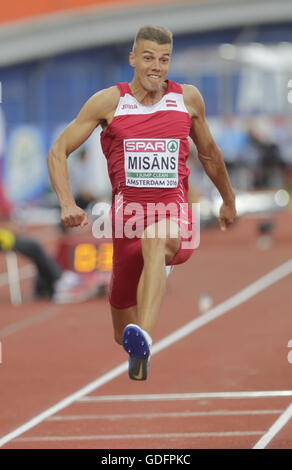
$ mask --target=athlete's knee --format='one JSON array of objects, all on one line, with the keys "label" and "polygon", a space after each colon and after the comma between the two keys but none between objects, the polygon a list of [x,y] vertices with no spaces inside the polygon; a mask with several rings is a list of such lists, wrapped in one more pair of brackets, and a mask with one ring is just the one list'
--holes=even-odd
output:
[{"label": "athlete's knee", "polygon": [[180,237],[176,238],[169,238],[167,241],[165,248],[165,259],[166,263],[170,262],[171,260],[179,250],[181,241]]},{"label": "athlete's knee", "polygon": [[151,226],[146,229],[144,233],[144,236],[141,240],[144,263],[146,258],[151,258],[158,256],[164,256],[166,262],[169,262],[177,252],[180,246],[181,239],[177,225],[171,221],[167,220],[165,225],[154,224],[157,226]]},{"label": "athlete's knee", "polygon": [[141,239],[142,248],[143,252],[147,251],[158,252],[160,253],[165,251],[166,244],[169,237],[169,232],[168,223],[166,219],[165,219],[151,225],[146,228]]},{"label": "athlete's knee", "polygon": [[145,237],[141,239],[142,249],[143,252],[148,251],[159,251],[164,250],[166,246],[167,240],[166,238],[156,237]]}]

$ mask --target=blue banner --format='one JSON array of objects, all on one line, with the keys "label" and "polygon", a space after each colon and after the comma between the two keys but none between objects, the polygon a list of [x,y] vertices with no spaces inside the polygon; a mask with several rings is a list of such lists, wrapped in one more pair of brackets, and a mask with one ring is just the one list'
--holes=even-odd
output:
[{"label": "blue banner", "polygon": [[32,125],[25,125],[15,127],[8,137],[4,160],[4,172],[5,188],[8,196],[12,203],[19,203],[32,200],[41,195],[47,187],[48,183],[45,144],[45,136],[41,129]]}]

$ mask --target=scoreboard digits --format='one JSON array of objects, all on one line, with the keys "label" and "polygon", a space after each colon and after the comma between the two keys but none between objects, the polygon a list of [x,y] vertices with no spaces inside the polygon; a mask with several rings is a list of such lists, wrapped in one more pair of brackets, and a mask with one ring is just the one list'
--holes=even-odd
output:
[{"label": "scoreboard digits", "polygon": [[95,270],[103,271],[107,272],[112,270],[112,263],[113,247],[112,243],[106,242],[97,245],[90,243],[80,243],[76,244],[73,248],[73,264],[74,270],[80,273],[86,273],[91,272]]}]

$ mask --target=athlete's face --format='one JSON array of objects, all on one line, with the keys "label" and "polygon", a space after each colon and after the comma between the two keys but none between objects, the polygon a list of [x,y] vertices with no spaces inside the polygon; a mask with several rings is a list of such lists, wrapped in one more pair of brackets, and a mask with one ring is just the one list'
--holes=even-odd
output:
[{"label": "athlete's face", "polygon": [[150,92],[154,92],[160,90],[168,72],[171,56],[171,44],[166,44],[160,45],[155,42],[147,40],[140,40],[136,46],[134,51],[130,53],[130,64],[135,70],[135,77],[140,83],[144,89]]}]

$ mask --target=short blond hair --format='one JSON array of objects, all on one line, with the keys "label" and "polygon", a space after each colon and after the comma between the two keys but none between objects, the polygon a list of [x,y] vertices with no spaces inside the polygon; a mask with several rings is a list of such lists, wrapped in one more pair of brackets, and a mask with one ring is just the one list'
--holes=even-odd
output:
[{"label": "short blond hair", "polygon": [[172,32],[168,29],[164,27],[156,26],[143,26],[137,32],[135,37],[132,50],[134,50],[138,42],[142,40],[147,40],[155,42],[161,45],[166,44],[170,44],[172,49],[173,41],[173,37]]}]

